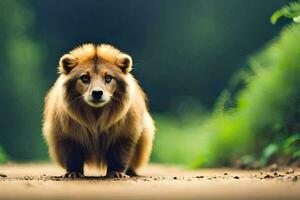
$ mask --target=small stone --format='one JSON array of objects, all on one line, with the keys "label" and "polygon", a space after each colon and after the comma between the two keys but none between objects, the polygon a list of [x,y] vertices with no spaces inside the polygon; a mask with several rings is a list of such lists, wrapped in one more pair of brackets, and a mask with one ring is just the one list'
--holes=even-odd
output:
[{"label": "small stone", "polygon": [[0,174],[0,177],[3,177],[4,178],[8,176],[4,174]]},{"label": "small stone", "polygon": [[176,176],[172,178],[175,180],[178,179]]},{"label": "small stone", "polygon": [[274,172],[274,176],[277,177],[284,177],[284,175],[282,174],[277,173],[275,174]]},{"label": "small stone", "polygon": [[272,176],[268,174],[264,176],[264,180],[265,179],[273,178],[273,176]]},{"label": "small stone", "polygon": [[202,176],[196,176],[196,178],[204,178],[204,176],[200,175]]},{"label": "small stone", "polygon": [[226,173],[225,171],[224,175],[228,175],[227,171]]},{"label": "small stone", "polygon": [[293,174],[294,173],[294,169],[293,168],[289,168],[287,172],[285,173],[288,174]]},{"label": "small stone", "polygon": [[232,178],[236,179],[240,179],[239,176],[235,176]]},{"label": "small stone", "polygon": [[275,163],[270,166],[270,171],[277,171],[279,169],[277,164]]}]

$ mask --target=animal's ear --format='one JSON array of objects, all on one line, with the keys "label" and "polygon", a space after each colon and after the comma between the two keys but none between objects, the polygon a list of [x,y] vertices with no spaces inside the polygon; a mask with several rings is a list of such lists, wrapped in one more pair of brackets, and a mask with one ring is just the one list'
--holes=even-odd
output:
[{"label": "animal's ear", "polygon": [[116,65],[125,73],[129,73],[132,69],[132,59],[129,55],[125,54],[123,54],[119,55],[116,59]]},{"label": "animal's ear", "polygon": [[59,73],[62,73],[67,74],[76,66],[78,62],[76,58],[76,57],[72,56],[74,55],[68,54],[63,55],[60,59],[59,64]]}]

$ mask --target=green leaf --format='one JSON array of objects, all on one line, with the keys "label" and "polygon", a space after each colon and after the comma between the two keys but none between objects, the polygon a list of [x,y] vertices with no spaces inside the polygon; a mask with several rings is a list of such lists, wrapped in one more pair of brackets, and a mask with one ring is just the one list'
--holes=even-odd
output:
[{"label": "green leaf", "polygon": [[295,23],[299,21],[300,9],[300,2],[292,2],[278,10],[274,12],[272,16],[271,17],[271,23],[275,25],[279,18],[284,17],[288,18],[289,19],[293,19]]},{"label": "green leaf", "polygon": [[274,155],[278,152],[279,148],[277,144],[269,144],[263,151],[262,156],[260,162],[262,166],[265,166],[273,155]]},{"label": "green leaf", "polygon": [[283,151],[286,155],[289,154],[290,154],[295,151],[299,148],[300,139],[300,135],[296,133],[296,134],[293,135],[284,140],[283,145]]}]

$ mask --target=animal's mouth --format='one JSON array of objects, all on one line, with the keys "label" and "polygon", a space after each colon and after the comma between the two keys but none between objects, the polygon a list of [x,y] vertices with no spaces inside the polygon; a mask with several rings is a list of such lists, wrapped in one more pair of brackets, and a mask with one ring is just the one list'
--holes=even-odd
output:
[{"label": "animal's mouth", "polygon": [[93,100],[90,101],[95,104],[107,102],[103,100],[102,99],[98,100],[93,99]]},{"label": "animal's mouth", "polygon": [[95,99],[87,101],[88,104],[93,107],[98,108],[104,106],[107,102],[107,101],[100,99],[102,100],[93,100]]},{"label": "animal's mouth", "polygon": [[106,105],[109,101],[110,100],[108,97],[108,99],[104,97],[97,99],[99,98],[93,98],[90,96],[84,96],[84,100],[86,104],[87,103],[90,106],[96,108],[102,107],[102,106]]}]

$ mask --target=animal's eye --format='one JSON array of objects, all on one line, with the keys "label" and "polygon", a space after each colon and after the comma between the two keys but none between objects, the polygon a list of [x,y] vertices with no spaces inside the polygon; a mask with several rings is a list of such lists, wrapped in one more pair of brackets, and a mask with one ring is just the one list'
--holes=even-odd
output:
[{"label": "animal's eye", "polygon": [[105,81],[106,83],[110,83],[112,79],[112,76],[108,75],[105,76]]},{"label": "animal's eye", "polygon": [[90,81],[90,77],[87,75],[82,75],[80,78],[83,83],[88,84]]}]

